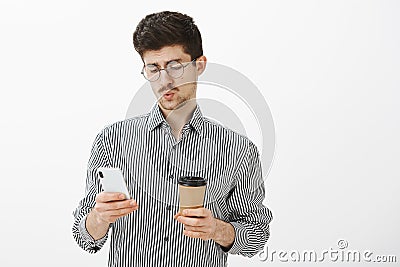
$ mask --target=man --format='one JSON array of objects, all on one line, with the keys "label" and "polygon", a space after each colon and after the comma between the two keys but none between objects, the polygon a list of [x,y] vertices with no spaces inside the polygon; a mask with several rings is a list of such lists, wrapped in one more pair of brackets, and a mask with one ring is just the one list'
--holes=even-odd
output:
[{"label": "man", "polygon": [[[269,224],[272,218],[271,212],[262,204],[265,194],[257,148],[250,140],[202,116],[200,109],[196,102],[197,78],[205,70],[207,59],[203,54],[201,35],[191,17],[175,12],[161,12],[146,16],[138,25],[133,37],[134,46],[144,62],[142,74],[149,81],[158,100],[150,113],[115,123],[104,128],[95,138],[88,164],[85,196],[74,213],[73,235],[78,244],[84,249],[93,253],[102,248],[112,228],[109,258],[109,266],[226,266],[227,254],[239,254],[250,257],[262,249],[269,236]],[[178,214],[179,196],[177,181],[180,176],[201,176],[207,180],[207,191],[203,208],[187,209]],[[121,193],[103,192],[95,171],[100,167],[119,167],[122,171],[133,199],[124,200]]]}]

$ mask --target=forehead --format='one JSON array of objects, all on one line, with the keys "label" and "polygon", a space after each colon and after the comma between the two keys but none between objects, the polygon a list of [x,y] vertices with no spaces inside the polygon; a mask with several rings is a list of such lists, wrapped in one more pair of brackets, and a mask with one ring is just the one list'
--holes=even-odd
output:
[{"label": "forehead", "polygon": [[183,46],[179,45],[175,45],[171,46],[166,46],[158,50],[150,50],[143,53],[143,60],[146,65],[149,64],[153,64],[164,65],[168,62],[172,60],[175,60],[180,59],[183,61],[190,61],[190,55],[184,52]]}]

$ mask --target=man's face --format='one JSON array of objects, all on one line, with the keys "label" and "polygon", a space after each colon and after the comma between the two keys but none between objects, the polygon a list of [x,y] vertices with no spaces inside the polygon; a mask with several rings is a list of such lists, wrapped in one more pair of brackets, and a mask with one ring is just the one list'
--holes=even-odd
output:
[{"label": "man's face", "polygon": [[167,110],[173,110],[180,107],[188,101],[196,98],[196,83],[198,75],[204,70],[205,62],[199,66],[195,63],[190,63],[192,59],[190,55],[184,52],[183,47],[178,45],[164,47],[159,50],[153,50],[144,52],[143,59],[147,72],[151,75],[157,75],[157,67],[160,69],[169,69],[172,75],[183,66],[183,74],[179,77],[171,77],[165,70],[161,70],[159,78],[155,81],[150,82],[154,93],[158,100],[158,102],[162,109]]}]

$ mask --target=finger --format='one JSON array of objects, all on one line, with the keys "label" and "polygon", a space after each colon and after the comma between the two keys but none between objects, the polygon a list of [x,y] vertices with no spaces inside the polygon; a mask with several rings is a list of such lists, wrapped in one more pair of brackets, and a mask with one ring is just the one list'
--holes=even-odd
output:
[{"label": "finger", "polygon": [[133,212],[134,211],[138,209],[138,207],[129,207],[131,208],[127,208],[115,210],[106,211],[101,214],[105,217],[121,217]]},{"label": "finger", "polygon": [[184,230],[190,231],[194,232],[207,233],[206,229],[205,227],[197,226],[193,226],[185,225]]},{"label": "finger", "polygon": [[97,194],[96,198],[96,202],[107,202],[114,201],[123,200],[125,199],[125,195],[123,193],[113,192],[102,192],[98,194]]},{"label": "finger", "polygon": [[117,219],[126,215],[138,209],[138,207],[134,207],[130,209],[121,210],[117,210],[100,212],[99,213],[100,218],[104,221],[107,221],[108,223],[112,223],[116,221],[116,219]]},{"label": "finger", "polygon": [[115,210],[138,206],[138,205],[135,200],[124,200],[126,201],[122,201],[104,202],[105,203],[101,202],[97,203],[96,202],[95,209],[100,212]]},{"label": "finger", "polygon": [[126,200],[122,201],[118,201],[103,203],[104,207],[105,205],[105,210],[116,210],[123,209],[127,208],[134,207],[138,206],[135,200]]},{"label": "finger", "polygon": [[186,236],[193,238],[203,238],[204,236],[204,234],[200,232],[196,232],[185,230],[184,229],[183,234]]},{"label": "finger", "polygon": [[178,222],[185,224],[183,225],[194,226],[204,226],[206,224],[206,220],[205,222],[204,218],[196,218],[181,216],[180,216],[177,218]]},{"label": "finger", "polygon": [[180,216],[181,216],[183,215],[179,212],[178,212],[174,215],[174,219],[176,219]]},{"label": "finger", "polygon": [[209,214],[208,210],[204,208],[198,208],[194,209],[186,209],[182,211],[182,215],[184,216],[201,217],[207,217]]}]

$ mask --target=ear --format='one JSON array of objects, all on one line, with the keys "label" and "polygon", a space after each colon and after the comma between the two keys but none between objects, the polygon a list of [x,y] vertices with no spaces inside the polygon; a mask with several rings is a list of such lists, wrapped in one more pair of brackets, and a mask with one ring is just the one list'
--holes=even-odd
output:
[{"label": "ear", "polygon": [[207,58],[203,55],[199,57],[196,61],[197,74],[198,76],[202,74],[204,71],[206,67],[207,62]]}]

